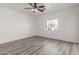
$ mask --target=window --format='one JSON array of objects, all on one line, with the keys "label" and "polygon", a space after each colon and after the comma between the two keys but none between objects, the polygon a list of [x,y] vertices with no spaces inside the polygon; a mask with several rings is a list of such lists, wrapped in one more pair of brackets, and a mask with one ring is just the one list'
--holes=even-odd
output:
[{"label": "window", "polygon": [[47,30],[52,30],[50,31],[57,30],[58,30],[58,19],[54,19],[52,20],[47,20],[47,25],[46,23],[47,27]]}]

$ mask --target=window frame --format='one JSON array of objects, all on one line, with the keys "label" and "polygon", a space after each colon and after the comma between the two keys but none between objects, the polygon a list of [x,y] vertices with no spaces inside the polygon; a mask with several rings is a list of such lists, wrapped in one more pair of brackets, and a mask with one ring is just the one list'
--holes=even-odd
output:
[{"label": "window frame", "polygon": [[58,19],[50,19],[52,20],[47,20],[46,23],[46,29],[50,31],[54,31],[59,29],[59,24]]}]

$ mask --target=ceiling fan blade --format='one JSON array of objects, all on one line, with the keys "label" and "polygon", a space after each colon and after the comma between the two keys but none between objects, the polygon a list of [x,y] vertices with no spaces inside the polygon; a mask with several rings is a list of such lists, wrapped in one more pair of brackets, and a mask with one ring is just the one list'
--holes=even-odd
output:
[{"label": "ceiling fan blade", "polygon": [[44,12],[43,10],[39,9],[38,8],[39,11]]},{"label": "ceiling fan blade", "polygon": [[31,6],[33,6],[32,3],[27,3]]},{"label": "ceiling fan blade", "polygon": [[26,9],[33,9],[31,8],[23,8]]},{"label": "ceiling fan blade", "polygon": [[40,6],[38,7],[40,8],[44,8],[44,5]]}]

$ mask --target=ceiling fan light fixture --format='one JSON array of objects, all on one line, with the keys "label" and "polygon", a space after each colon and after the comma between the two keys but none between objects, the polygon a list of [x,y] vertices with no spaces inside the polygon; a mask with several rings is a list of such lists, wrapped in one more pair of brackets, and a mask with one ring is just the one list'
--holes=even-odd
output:
[{"label": "ceiling fan light fixture", "polygon": [[34,10],[33,8],[33,12],[37,12],[39,11],[35,8]]}]

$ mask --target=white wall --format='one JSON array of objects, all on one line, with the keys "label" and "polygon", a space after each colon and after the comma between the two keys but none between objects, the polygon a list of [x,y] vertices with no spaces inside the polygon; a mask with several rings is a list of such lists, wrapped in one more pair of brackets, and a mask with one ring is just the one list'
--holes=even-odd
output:
[{"label": "white wall", "polygon": [[[41,36],[51,38],[62,40],[72,42],[78,42],[77,35],[77,20],[76,16],[77,16],[75,8],[74,9],[72,8],[65,8],[67,9],[63,9],[55,12],[39,15],[41,16],[38,16],[38,35]],[[53,31],[49,31],[45,30],[46,24],[46,20],[49,20],[54,18],[59,19],[59,30]]]},{"label": "white wall", "polygon": [[35,25],[35,18],[34,20],[35,17],[33,15],[25,14],[11,10],[5,8],[1,8],[0,6],[0,43],[4,43],[9,41],[18,40],[16,39],[26,38],[32,36],[33,36],[37,33],[35,33],[35,29],[36,25],[35,27],[36,23]]},{"label": "white wall", "polygon": [[76,12],[75,10],[76,15],[77,23],[76,22],[77,26],[77,39],[79,43],[79,5],[76,9],[75,7]]},{"label": "white wall", "polygon": [[[45,37],[57,39],[66,41],[75,42],[79,42],[79,35],[78,37],[79,32],[78,32],[79,27],[78,24],[79,26],[79,21],[77,17],[78,17],[77,14],[78,11],[79,13],[79,7],[78,9],[74,8],[73,10],[73,8],[69,8],[65,9],[50,13],[38,15],[25,14],[15,11],[9,9],[3,8],[0,7],[0,43],[3,43],[19,39],[26,38],[32,36],[38,35],[39,36],[43,36]],[[59,19],[59,30],[55,31],[49,31],[45,30],[46,23],[46,19],[47,20],[53,19],[53,17]]]},{"label": "white wall", "polygon": [[79,43],[79,13],[77,16],[77,37]]}]

